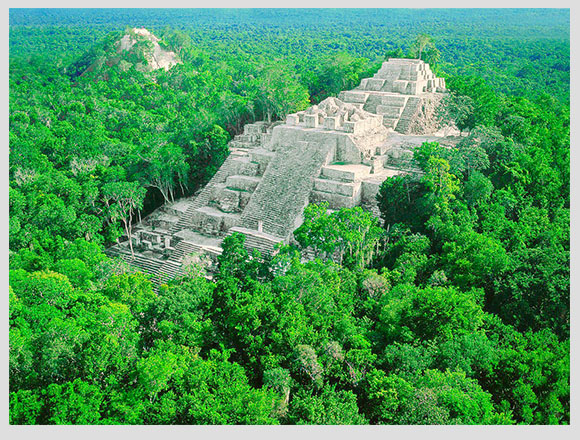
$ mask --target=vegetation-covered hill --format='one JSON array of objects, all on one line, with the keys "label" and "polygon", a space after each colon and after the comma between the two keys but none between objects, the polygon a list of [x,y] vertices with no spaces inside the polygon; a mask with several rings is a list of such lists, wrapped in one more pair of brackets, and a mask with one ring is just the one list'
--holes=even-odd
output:
[{"label": "vegetation-covered hill", "polygon": [[[10,10],[10,421],[14,424],[278,424],[569,424],[570,165],[569,118],[570,16],[567,10]],[[218,274],[209,282],[200,268],[154,292],[147,276],[105,256],[102,251],[120,236],[129,203],[138,217],[174,197],[192,194],[210,178],[227,155],[227,140],[247,122],[300,109],[353,86],[376,71],[385,56],[416,56],[416,36],[429,33],[435,43],[423,55],[447,81],[465,138],[452,151],[427,143],[415,151],[415,162],[425,173],[388,179],[380,190],[381,222],[357,208],[327,215],[323,206],[307,206],[304,224],[294,234],[301,248],[311,247],[320,258],[301,264],[295,248],[284,247],[274,259],[249,259],[237,235],[226,240]],[[183,62],[166,71],[138,69],[137,64],[105,63],[98,69],[85,69],[99,56],[105,56],[128,26],[149,28]],[[338,248],[344,257],[339,265],[326,258]]]}]

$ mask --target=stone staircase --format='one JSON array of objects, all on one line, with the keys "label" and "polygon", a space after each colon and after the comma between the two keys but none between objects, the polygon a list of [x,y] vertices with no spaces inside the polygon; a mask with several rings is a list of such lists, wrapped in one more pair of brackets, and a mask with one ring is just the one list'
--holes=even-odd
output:
[{"label": "stone staircase", "polygon": [[129,265],[139,269],[143,272],[152,275],[152,281],[154,285],[159,285],[158,272],[160,267],[165,264],[165,262],[156,258],[143,256],[138,254],[131,255],[130,251],[122,248],[117,245],[106,250],[106,254],[110,257],[115,258],[119,258]]},{"label": "stone staircase", "polygon": [[175,278],[181,273],[182,267],[181,263],[169,260],[164,262],[159,268],[157,273],[159,280],[160,284],[166,283]]},{"label": "stone staircase", "polygon": [[179,221],[173,225],[169,232],[173,234],[183,229],[186,229],[190,227],[190,220],[195,210],[204,206],[207,206],[211,198],[214,187],[220,183],[224,183],[227,177],[236,166],[235,161],[236,155],[229,155],[216,173],[199,193],[199,194],[187,200],[188,206],[184,213],[180,217]]},{"label": "stone staircase", "polygon": [[168,261],[176,263],[180,263],[184,257],[194,254],[207,253],[218,255],[221,254],[221,249],[219,246],[221,240],[213,244],[208,244],[205,239],[208,237],[203,237],[201,234],[191,233],[187,240],[180,241],[176,246],[172,254],[169,258]]},{"label": "stone staircase", "polygon": [[409,97],[407,101],[404,109],[401,114],[396,126],[396,131],[400,133],[407,134],[409,130],[414,117],[417,113],[421,103],[421,99],[417,97]]},{"label": "stone staircase", "polygon": [[183,240],[176,245],[175,249],[172,254],[168,260],[172,262],[177,263],[181,262],[184,256],[189,255],[196,253],[202,252],[202,247],[198,244],[188,241]]},{"label": "stone staircase", "polygon": [[289,236],[294,229],[309,199],[309,195],[312,189],[314,178],[318,176],[322,167],[328,162],[331,151],[330,146],[320,145],[313,145],[303,141],[299,141],[292,145],[285,145],[277,149],[277,153],[271,160],[263,175],[261,183],[257,187],[241,217],[238,226],[242,228],[256,231],[262,229],[265,233],[278,237],[285,238]]}]

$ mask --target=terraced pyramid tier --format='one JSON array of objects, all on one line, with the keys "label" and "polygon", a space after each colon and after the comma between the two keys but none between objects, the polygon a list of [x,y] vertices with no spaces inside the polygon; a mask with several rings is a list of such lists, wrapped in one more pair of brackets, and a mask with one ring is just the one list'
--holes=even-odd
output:
[{"label": "terraced pyramid tier", "polygon": [[386,128],[395,130],[401,133],[424,134],[438,130],[435,123],[433,107],[437,105],[441,94],[445,92],[445,79],[435,77],[428,64],[420,60],[391,58],[383,64],[380,70],[371,78],[363,79],[360,85],[353,90],[341,92],[338,98],[368,112],[383,116],[383,124]]}]

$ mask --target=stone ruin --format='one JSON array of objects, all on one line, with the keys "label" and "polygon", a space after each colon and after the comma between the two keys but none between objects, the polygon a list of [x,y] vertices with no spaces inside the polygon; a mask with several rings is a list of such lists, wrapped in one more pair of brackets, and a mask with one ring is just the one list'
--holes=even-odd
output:
[{"label": "stone ruin", "polygon": [[437,132],[441,127],[425,109],[435,106],[445,92],[445,80],[436,77],[424,61],[408,59],[388,59],[373,78],[363,79],[360,85],[351,91],[341,92],[338,98],[329,98],[303,111],[288,115],[285,121],[272,124],[261,122],[245,125],[243,134],[238,135],[229,143],[230,154],[211,180],[198,194],[161,207],[136,225],[131,240],[136,251],[133,257],[130,252],[127,239],[107,250],[111,256],[116,256],[154,276],[153,281],[158,284],[166,281],[183,272],[192,255],[204,255],[214,262],[221,251],[221,241],[227,236],[237,232],[245,235],[245,245],[248,250],[256,249],[263,255],[274,253],[277,243],[293,243],[293,232],[302,222],[303,211],[308,203],[328,202],[330,210],[360,206],[379,216],[376,196],[383,181],[388,177],[412,171],[412,149],[426,141],[454,142]]},{"label": "stone ruin", "polygon": [[437,78],[431,71],[428,64],[420,60],[406,59],[395,59],[389,58],[372,78],[363,79],[360,85],[353,90],[341,92],[339,98],[343,101],[375,114],[382,115],[385,127],[395,129],[398,133],[409,134],[423,134],[436,131],[438,122],[434,114],[437,104],[445,91],[445,82],[443,78]]},{"label": "stone ruin", "polygon": [[[168,70],[175,65],[181,63],[176,53],[172,51],[162,48],[159,43],[160,39],[145,28],[132,28],[132,34],[125,34],[117,44],[117,52],[120,53],[130,50],[137,42],[137,36],[151,42],[151,48],[143,53],[147,60],[147,65],[139,64],[135,67],[139,70],[148,71],[160,69]],[[125,68],[129,68],[128,63],[125,63]]]}]

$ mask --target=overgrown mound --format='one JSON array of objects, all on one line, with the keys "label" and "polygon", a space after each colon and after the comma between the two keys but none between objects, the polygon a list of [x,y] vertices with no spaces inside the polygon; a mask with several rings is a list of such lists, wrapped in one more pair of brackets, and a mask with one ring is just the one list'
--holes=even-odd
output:
[{"label": "overgrown mound", "polygon": [[138,71],[147,72],[160,69],[168,70],[175,65],[181,63],[175,52],[170,50],[166,43],[144,28],[133,28],[121,33],[112,33],[99,45],[94,47],[73,65],[70,73],[74,76],[80,76],[92,72],[106,75],[106,68],[116,66],[125,72],[133,67]]}]

